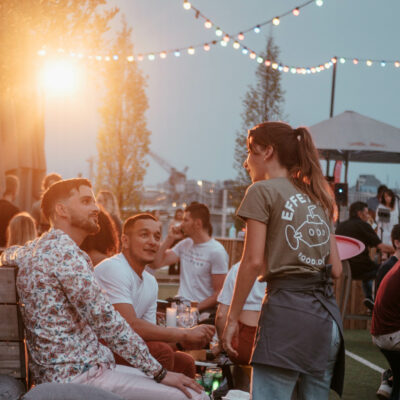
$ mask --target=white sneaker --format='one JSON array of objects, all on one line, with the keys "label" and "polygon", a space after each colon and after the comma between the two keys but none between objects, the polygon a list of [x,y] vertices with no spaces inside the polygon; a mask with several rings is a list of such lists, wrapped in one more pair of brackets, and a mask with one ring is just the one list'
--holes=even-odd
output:
[{"label": "white sneaker", "polygon": [[392,375],[392,373],[390,369],[386,370],[382,373],[381,384],[377,392],[377,397],[381,400],[385,400],[389,399],[391,395],[392,389],[391,381],[389,380]]}]

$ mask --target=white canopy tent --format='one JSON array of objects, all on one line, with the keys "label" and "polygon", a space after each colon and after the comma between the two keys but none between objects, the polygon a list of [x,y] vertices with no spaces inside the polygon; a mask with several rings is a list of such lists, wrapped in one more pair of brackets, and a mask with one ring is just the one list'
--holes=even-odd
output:
[{"label": "white canopy tent", "polygon": [[309,128],[315,144],[319,151],[322,158],[327,161],[327,175],[329,171],[329,164],[330,160],[343,160],[345,165],[345,181],[347,182],[348,163],[351,161],[362,162],[385,163],[400,163],[400,129],[362,115],[352,111],[345,111],[343,113],[314,125]]}]

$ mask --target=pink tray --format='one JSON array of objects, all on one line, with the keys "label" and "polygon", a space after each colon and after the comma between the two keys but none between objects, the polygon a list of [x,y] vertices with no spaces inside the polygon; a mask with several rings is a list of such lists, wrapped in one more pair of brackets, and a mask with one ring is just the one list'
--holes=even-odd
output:
[{"label": "pink tray", "polygon": [[366,246],[360,241],[356,239],[345,236],[339,235],[335,235],[337,244],[338,246],[339,256],[341,260],[346,260],[350,258],[354,257],[363,252]]}]

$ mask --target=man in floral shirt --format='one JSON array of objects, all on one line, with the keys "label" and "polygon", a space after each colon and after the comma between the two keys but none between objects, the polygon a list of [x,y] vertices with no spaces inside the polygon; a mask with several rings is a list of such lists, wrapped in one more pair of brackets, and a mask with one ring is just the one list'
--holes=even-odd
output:
[{"label": "man in floral shirt", "polygon": [[[22,247],[11,247],[1,255],[1,264],[18,264],[17,288],[21,303],[30,358],[30,368],[36,383],[49,382],[64,382],[85,383],[111,391],[127,399],[159,399],[161,394],[176,399],[188,397],[203,398],[204,394],[193,380],[181,374],[166,371],[150,354],[146,345],[113,307],[102,292],[95,279],[90,258],[78,247],[88,234],[96,233],[99,228],[97,223],[98,211],[89,180],[84,179],[71,179],[55,183],[44,193],[41,208],[53,227],[37,239]],[[99,343],[99,338],[103,339],[110,348],[129,362],[133,367],[116,366],[112,352],[106,347]]]}]

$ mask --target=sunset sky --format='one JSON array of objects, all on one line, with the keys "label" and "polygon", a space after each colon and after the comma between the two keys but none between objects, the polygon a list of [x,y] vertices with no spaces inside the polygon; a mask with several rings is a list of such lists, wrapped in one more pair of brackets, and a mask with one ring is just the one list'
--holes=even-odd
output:
[{"label": "sunset sky", "polygon": [[[188,177],[193,179],[220,180],[234,178],[236,174],[233,165],[234,140],[241,125],[242,100],[249,85],[254,83],[257,62],[232,48],[232,40],[225,48],[219,45],[212,46],[208,53],[199,47],[194,55],[183,54],[178,58],[170,53],[164,61],[158,57],[154,61],[144,60],[138,64],[148,79],[147,93],[150,107],[147,113],[148,128],[152,131],[151,149],[179,169],[189,166]],[[400,2],[396,0],[377,1],[373,0],[325,0],[322,7],[311,4],[301,9],[299,16],[289,15],[281,19],[280,26],[267,25],[258,33],[248,32],[242,43],[257,52],[264,51],[267,36],[272,34],[281,51],[280,58],[282,64],[304,66],[319,65],[334,56],[363,59],[400,60],[399,42],[400,28],[398,21]],[[65,177],[71,177],[80,172],[88,176],[88,157],[96,157],[96,136],[99,123],[97,112],[101,91],[83,78],[75,91],[64,96],[48,93],[46,104],[46,154],[49,171],[59,172]],[[114,0],[108,2],[121,8],[120,16],[113,22],[113,29],[119,29],[122,13],[133,30],[133,39],[136,54],[161,51],[209,42],[217,39],[214,28],[206,30],[202,18],[196,19],[193,10],[184,10],[181,0]],[[349,109],[400,128],[399,96],[400,92],[400,69],[388,64],[383,68],[378,62],[367,68],[364,61],[356,65],[348,61],[338,65],[336,88],[335,115]],[[312,125],[329,117],[332,69],[315,75],[282,74],[282,86],[285,91],[284,117],[291,125]],[[194,0],[193,5],[228,33],[234,34],[289,11],[305,2],[300,0]],[[380,166],[352,163],[349,172],[350,183],[354,183],[359,173],[373,173],[381,180],[393,186],[400,184],[400,166]],[[167,179],[167,173],[149,158],[150,165],[145,180],[146,185]]]}]

